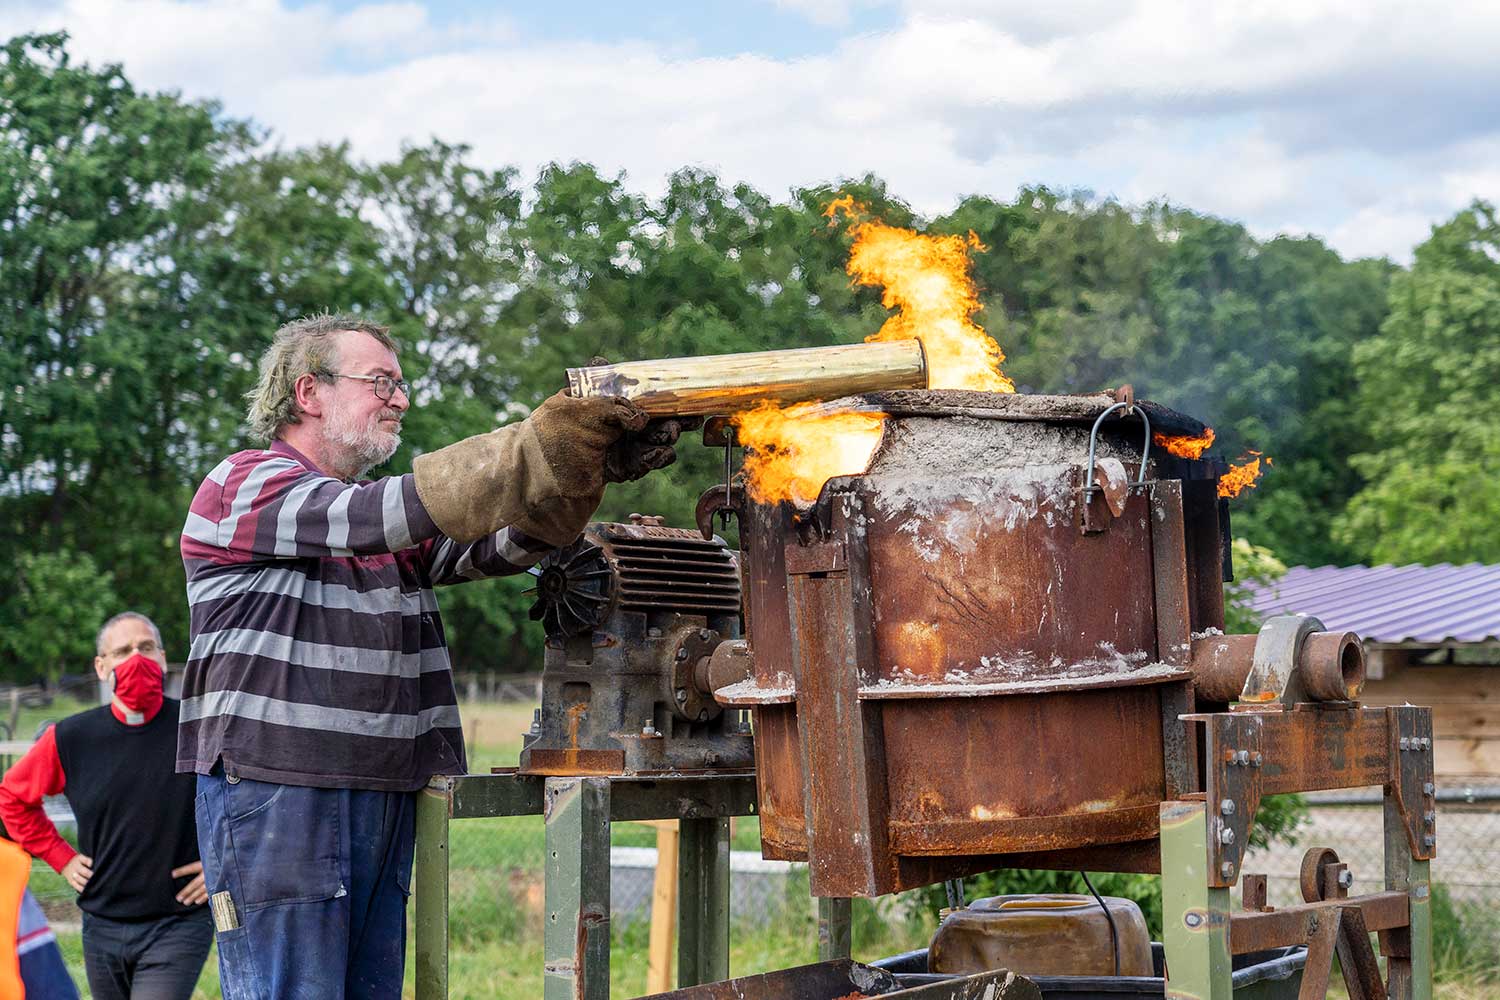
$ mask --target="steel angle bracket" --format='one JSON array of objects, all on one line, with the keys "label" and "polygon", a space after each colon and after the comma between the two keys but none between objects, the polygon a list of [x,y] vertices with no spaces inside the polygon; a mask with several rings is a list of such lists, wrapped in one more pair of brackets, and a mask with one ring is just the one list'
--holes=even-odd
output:
[{"label": "steel angle bracket", "polygon": [[1238,877],[1254,817],[1261,801],[1263,766],[1266,760],[1263,718],[1254,714],[1215,713],[1207,716],[1206,793],[1209,867],[1208,884],[1216,889],[1232,886]]},{"label": "steel angle bracket", "polygon": [[1436,856],[1436,818],[1434,761],[1431,708],[1401,706],[1387,708],[1389,753],[1391,763],[1390,792],[1405,827],[1412,859],[1428,862]]}]

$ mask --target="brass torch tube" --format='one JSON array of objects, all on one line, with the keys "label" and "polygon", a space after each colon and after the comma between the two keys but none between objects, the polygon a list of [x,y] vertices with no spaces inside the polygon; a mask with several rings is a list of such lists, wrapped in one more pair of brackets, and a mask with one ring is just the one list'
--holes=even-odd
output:
[{"label": "brass torch tube", "polygon": [[631,399],[650,414],[679,416],[725,414],[747,410],[764,401],[786,404],[885,390],[927,388],[927,364],[921,341],[912,340],[635,362],[567,369],[569,394],[576,397],[621,396]]}]

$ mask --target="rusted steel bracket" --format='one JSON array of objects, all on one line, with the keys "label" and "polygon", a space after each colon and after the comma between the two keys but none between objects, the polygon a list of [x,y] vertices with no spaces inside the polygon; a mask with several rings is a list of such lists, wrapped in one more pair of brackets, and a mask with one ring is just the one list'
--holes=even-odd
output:
[{"label": "rusted steel bracket", "polygon": [[804,773],[803,801],[809,839],[811,889],[815,895],[849,895],[851,885],[870,897],[894,891],[897,875],[889,845],[888,796],[879,702],[860,700],[858,693],[875,661],[869,599],[870,587],[862,496],[853,492],[825,490],[818,507],[827,506],[827,538],[803,554],[794,542],[785,551],[794,668],[799,692],[797,715],[804,759],[825,764],[816,780]]},{"label": "rusted steel bracket", "polygon": [[1235,882],[1253,818],[1264,794],[1388,785],[1405,824],[1414,860],[1429,860],[1435,853],[1435,844],[1430,709],[1410,706],[1386,709],[1303,705],[1293,709],[1188,715],[1185,719],[1202,723],[1206,749],[1205,799],[1209,818],[1209,884],[1224,888]]},{"label": "rusted steel bracket", "polygon": [[1358,912],[1367,932],[1384,932],[1408,926],[1409,920],[1408,894],[1404,892],[1383,891],[1360,896],[1325,900],[1265,911],[1238,910],[1230,914],[1229,943],[1230,954],[1240,955],[1307,942],[1320,926],[1336,918],[1340,908]]},{"label": "rusted steel bracket", "polygon": [[1388,796],[1394,799],[1405,825],[1412,859],[1428,862],[1436,856],[1436,795],[1431,709],[1411,706],[1385,708],[1389,722],[1387,751],[1391,764]]}]

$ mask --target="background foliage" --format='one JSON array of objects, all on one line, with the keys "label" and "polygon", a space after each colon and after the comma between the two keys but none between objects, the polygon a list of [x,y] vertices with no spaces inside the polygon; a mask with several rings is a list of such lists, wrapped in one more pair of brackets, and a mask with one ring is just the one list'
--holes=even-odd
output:
[{"label": "background foliage", "polygon": [[[247,444],[239,422],[256,358],[279,323],[323,308],[363,312],[394,326],[418,401],[390,470],[405,471],[414,454],[522,415],[561,384],[563,368],[599,354],[619,360],[861,341],[885,319],[876,289],[853,289],[843,270],[847,239],[820,214],[836,191],[850,192],[885,221],[940,232],[974,231],[989,250],[975,258],[986,324],[1008,354],[1006,369],[1027,392],[1074,392],[1132,382],[1140,393],[1209,420],[1230,459],[1251,446],[1276,457],[1264,486],[1235,504],[1235,531],[1285,563],[1500,559],[1500,460],[1500,240],[1493,208],[1480,202],[1435,230],[1407,270],[1383,260],[1345,261],[1314,237],[1259,240],[1237,224],[1165,203],[1131,207],[1085,194],[1026,187],[1009,200],[974,195],[941,217],[921,219],[875,176],[792,191],[780,199],[693,168],[670,176],[661,195],[648,198],[586,164],[553,164],[533,180],[476,165],[466,146],[434,140],[382,163],[361,162],[342,145],[287,149],[216,106],[137,90],[118,68],[77,65],[59,35],[14,37],[0,49],[0,551],[20,588],[0,601],[5,674],[14,680],[87,669],[86,649],[50,634],[78,631],[113,607],[134,606],[158,619],[174,657],[186,652],[186,615],[177,539],[189,496],[218,458]],[[457,664],[466,669],[525,670],[540,662],[520,579],[456,587],[440,596]],[[686,524],[696,495],[718,475],[720,456],[688,441],[675,468],[608,494],[601,517],[649,510]]]}]

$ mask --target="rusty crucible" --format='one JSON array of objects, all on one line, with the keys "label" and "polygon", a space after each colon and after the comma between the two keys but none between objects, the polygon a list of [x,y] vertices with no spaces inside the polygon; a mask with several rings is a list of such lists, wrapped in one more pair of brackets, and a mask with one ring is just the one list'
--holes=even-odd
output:
[{"label": "rusty crucible", "polygon": [[1201,435],[1201,423],[1147,402],[1125,409],[1110,395],[1066,397],[953,392],[886,392],[853,399],[888,414],[882,442],[866,474],[830,480],[812,509],[750,503],[743,505],[741,535],[751,678],[716,693],[722,703],[753,709],[763,851],[768,857],[809,860],[815,895],[876,895],[1000,866],[1150,870],[1157,864],[1158,802],[1199,790],[1194,733],[1179,717],[1193,711],[1192,634],[1222,629],[1227,513],[1216,494],[1219,463],[1141,451],[1150,431]]}]

